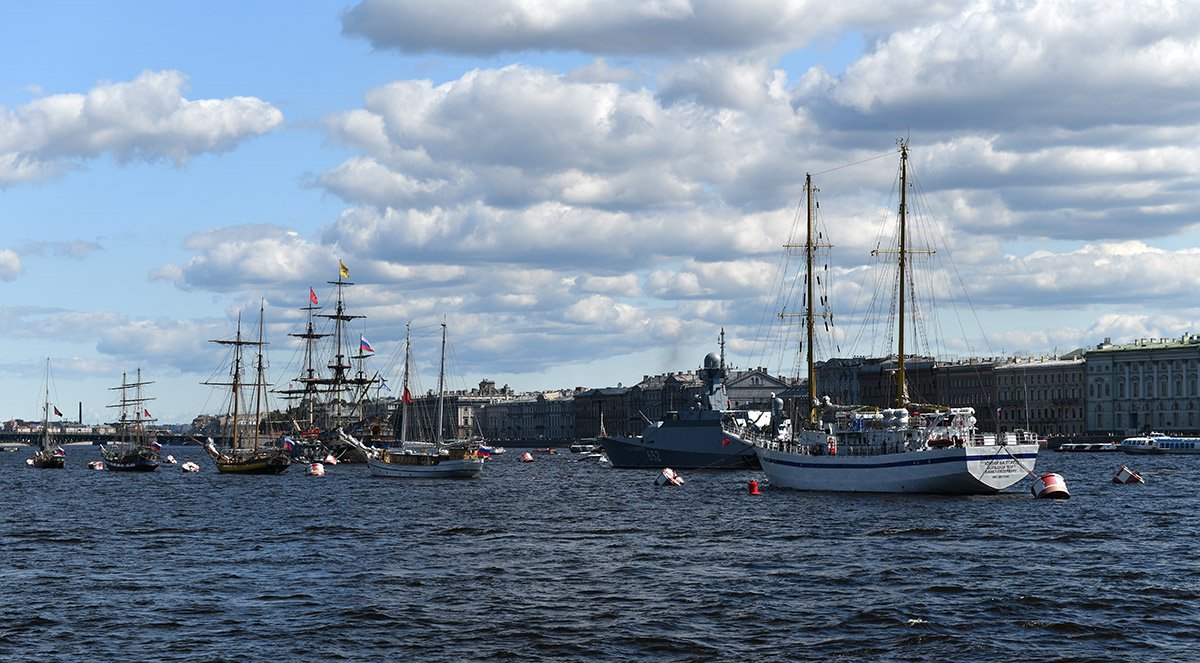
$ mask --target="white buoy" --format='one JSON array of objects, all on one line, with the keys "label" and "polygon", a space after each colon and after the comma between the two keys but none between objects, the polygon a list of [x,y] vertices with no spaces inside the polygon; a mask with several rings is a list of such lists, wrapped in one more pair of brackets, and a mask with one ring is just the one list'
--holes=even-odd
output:
[{"label": "white buoy", "polygon": [[182,472],[199,472],[199,465],[194,462],[190,461],[185,461],[180,467]]},{"label": "white buoy", "polygon": [[167,455],[165,461],[166,463],[171,464],[175,464],[178,462],[177,461],[173,455]]},{"label": "white buoy", "polygon": [[1065,481],[1060,475],[1053,473],[1047,473],[1041,475],[1036,478],[1031,487],[1031,491],[1035,498],[1042,499],[1069,499],[1069,493]]},{"label": "white buoy", "polygon": [[1122,465],[1111,481],[1115,484],[1122,484],[1145,483],[1145,480],[1137,473],[1126,466]]},{"label": "white buoy", "polygon": [[89,469],[98,470],[103,470],[103,465],[102,461],[96,461],[88,461],[87,465]]},{"label": "white buoy", "polygon": [[527,463],[534,462],[534,458],[530,452],[525,452],[522,456],[522,461]]},{"label": "white buoy", "polygon": [[325,470],[324,465],[320,462],[313,462],[308,467],[306,473],[309,476],[316,476],[320,477],[325,475]]},{"label": "white buoy", "polygon": [[665,485],[679,486],[683,484],[684,482],[683,478],[670,468],[664,468],[655,481],[655,486],[667,486]]}]

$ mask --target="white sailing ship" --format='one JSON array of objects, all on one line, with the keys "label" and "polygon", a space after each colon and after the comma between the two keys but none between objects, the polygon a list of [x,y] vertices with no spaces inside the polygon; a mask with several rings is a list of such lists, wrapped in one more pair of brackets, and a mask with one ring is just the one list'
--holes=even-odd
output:
[{"label": "white sailing ship", "polygon": [[839,406],[818,402],[814,366],[814,298],[813,257],[816,247],[813,230],[813,189],[811,175],[805,179],[808,202],[806,252],[806,315],[809,414],[801,421],[793,422],[784,417],[782,400],[774,399],[772,425],[765,436],[743,429],[730,431],[756,441],[755,452],[772,487],[820,491],[903,493],[983,494],[999,492],[1032,473],[1041,440],[1027,432],[984,433],[977,429],[973,408],[947,408],[909,403],[905,382],[904,320],[907,289],[912,286],[907,274],[906,196],[908,156],[907,143],[900,143],[899,249],[895,252],[899,260],[896,407],[887,409]]},{"label": "white sailing ship", "polygon": [[479,454],[475,444],[460,442],[447,445],[443,440],[443,423],[446,326],[443,322],[441,356],[439,372],[436,432],[432,442],[416,443],[408,441],[409,371],[411,360],[411,347],[406,333],[403,391],[401,406],[401,434],[399,445],[367,458],[371,476],[395,478],[470,478],[479,474],[484,464],[484,457]]}]

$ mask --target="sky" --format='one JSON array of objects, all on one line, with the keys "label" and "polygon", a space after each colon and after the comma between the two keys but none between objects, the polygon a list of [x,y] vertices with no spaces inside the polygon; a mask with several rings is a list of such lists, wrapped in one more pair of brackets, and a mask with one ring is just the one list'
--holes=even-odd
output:
[{"label": "sky", "polygon": [[882,219],[894,201],[899,139],[906,140],[941,273],[966,311],[950,317],[962,340],[943,342],[938,356],[1036,355],[1197,331],[1200,275],[1200,4],[1183,2],[742,1],[317,1],[290,6],[263,2],[48,2],[0,4],[0,418],[40,418],[48,358],[52,402],[86,422],[112,421],[121,375],[141,369],[157,420],[183,423],[219,409],[220,397],[202,383],[223,371],[223,345],[239,323],[256,334],[261,305],[271,383],[281,387],[299,373],[297,349],[310,287],[328,307],[341,260],[351,272],[345,303],[375,352],[370,369],[399,384],[406,326],[411,328],[416,384],[436,385],[441,323],[447,325],[449,386],[463,389],[487,378],[522,391],[635,384],[643,375],[694,369],[725,333],[728,363],[796,375],[794,334],[779,315],[788,257],[807,172],[813,174],[828,261],[822,285],[835,321],[825,354],[869,355],[886,346],[865,338],[857,319],[885,289],[868,274]]}]

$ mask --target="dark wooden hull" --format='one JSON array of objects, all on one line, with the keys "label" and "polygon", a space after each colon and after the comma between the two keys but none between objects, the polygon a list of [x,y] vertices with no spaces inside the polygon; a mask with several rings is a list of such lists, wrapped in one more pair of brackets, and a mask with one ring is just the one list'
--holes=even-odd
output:
[{"label": "dark wooden hull", "polygon": [[276,475],[281,474],[287,470],[291,463],[290,457],[281,452],[271,452],[269,453],[257,453],[240,457],[230,457],[214,458],[214,463],[219,472],[230,474],[259,475]]},{"label": "dark wooden hull", "polygon": [[150,472],[156,470],[160,464],[160,458],[158,453],[148,449],[139,449],[125,452],[102,452],[105,469],[112,471],[131,472]]},{"label": "dark wooden hull", "polygon": [[65,469],[65,456],[58,456],[35,454],[28,466],[38,469]]}]

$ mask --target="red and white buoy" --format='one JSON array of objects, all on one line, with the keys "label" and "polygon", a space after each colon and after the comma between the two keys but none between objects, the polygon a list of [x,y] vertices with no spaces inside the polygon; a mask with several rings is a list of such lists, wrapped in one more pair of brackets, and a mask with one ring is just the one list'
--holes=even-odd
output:
[{"label": "red and white buoy", "polygon": [[167,455],[165,459],[165,462],[169,464],[176,464],[177,462],[176,458],[172,455]]},{"label": "red and white buoy", "polygon": [[748,482],[748,495],[761,495],[760,491],[759,486],[757,481],[751,478]]},{"label": "red and white buoy", "polygon": [[88,461],[87,465],[89,469],[98,470],[103,470],[103,465],[102,461],[97,460],[95,461]]},{"label": "red and white buoy", "polygon": [[197,463],[190,461],[186,461],[180,465],[180,469],[184,472],[195,473],[199,472],[199,466]]},{"label": "red and white buoy", "polygon": [[331,454],[327,454],[327,455],[322,462],[326,465],[335,465],[339,462],[336,457]]},{"label": "red and white buoy", "polygon": [[684,482],[683,478],[670,468],[664,468],[656,479],[654,484],[657,486],[664,486],[668,485],[675,486],[681,486]]},{"label": "red and white buoy", "polygon": [[522,461],[527,463],[534,462],[534,458],[530,452],[524,452],[522,456]]},{"label": "red and white buoy", "polygon": [[325,475],[325,471],[324,464],[320,462],[313,462],[307,467],[306,474],[309,476],[315,476],[319,477]]},{"label": "red and white buoy", "polygon": [[1069,499],[1069,493],[1065,481],[1060,475],[1053,473],[1047,473],[1036,477],[1031,487],[1031,491],[1036,498],[1041,499]]},{"label": "red and white buoy", "polygon": [[1145,481],[1140,475],[1123,464],[1111,480],[1115,484],[1124,484],[1145,483]]}]

